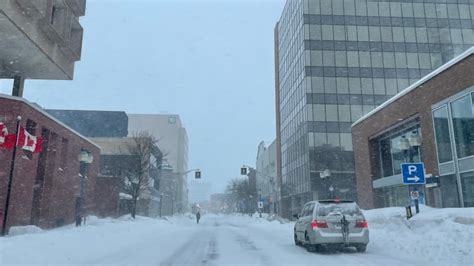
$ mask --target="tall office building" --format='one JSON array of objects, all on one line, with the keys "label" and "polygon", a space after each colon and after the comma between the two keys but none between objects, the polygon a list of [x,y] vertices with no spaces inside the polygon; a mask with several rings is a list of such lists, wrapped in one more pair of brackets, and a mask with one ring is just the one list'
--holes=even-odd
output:
[{"label": "tall office building", "polygon": [[283,215],[288,216],[299,210],[305,201],[335,196],[356,199],[354,163],[351,135],[351,124],[361,116],[474,44],[474,0],[398,0],[288,0],[275,30],[277,133],[277,161],[282,200]]},{"label": "tall office building", "polygon": [[178,213],[187,210],[188,196],[187,175],[185,174],[188,169],[188,137],[186,129],[183,126],[179,115],[171,114],[128,114],[128,134],[131,136],[140,131],[146,131],[155,136],[158,141],[158,145],[163,153],[163,160],[167,162],[173,169],[173,171],[178,177],[175,198]]}]

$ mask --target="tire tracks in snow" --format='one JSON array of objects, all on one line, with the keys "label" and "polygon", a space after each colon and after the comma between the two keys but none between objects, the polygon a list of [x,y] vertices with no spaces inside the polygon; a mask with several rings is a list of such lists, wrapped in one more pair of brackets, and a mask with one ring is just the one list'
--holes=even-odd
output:
[{"label": "tire tracks in snow", "polygon": [[184,265],[201,265],[203,266],[214,265],[214,261],[218,258],[216,235],[215,230],[210,230],[206,227],[202,227],[207,229],[198,232],[190,237],[188,242],[181,246],[173,252],[171,256],[166,259],[160,264],[161,266]]}]

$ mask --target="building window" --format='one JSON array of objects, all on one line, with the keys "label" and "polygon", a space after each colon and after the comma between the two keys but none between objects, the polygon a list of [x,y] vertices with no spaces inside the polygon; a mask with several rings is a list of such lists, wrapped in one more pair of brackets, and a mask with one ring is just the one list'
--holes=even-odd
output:
[{"label": "building window", "polygon": [[451,141],[449,132],[449,128],[447,107],[445,106],[433,112],[434,123],[436,142],[437,147],[438,159],[439,163],[442,163],[452,161],[452,156]]},{"label": "building window", "polygon": [[420,145],[421,141],[420,129],[419,126],[413,126],[392,134],[380,140],[379,143],[381,168],[383,177],[401,174],[401,170],[400,166],[402,163],[413,162],[418,162],[422,161],[422,157]]},{"label": "building window", "polygon": [[55,21],[57,15],[58,9],[58,7],[54,6],[53,5],[52,10],[50,24],[52,24],[53,25]]},{"label": "building window", "polygon": [[26,126],[26,131],[32,135],[36,135],[36,126],[37,126],[36,122],[30,119],[27,119]]},{"label": "building window", "polygon": [[474,155],[474,125],[473,104],[473,100],[471,95],[467,95],[451,103],[452,114],[453,128],[455,142],[457,154],[458,158],[463,158],[469,156]]},{"label": "building window", "polygon": [[380,140],[379,145],[380,149],[380,153],[382,172],[382,176],[384,177],[391,176],[393,175],[393,171],[391,150],[390,139],[386,138],[387,139]]},{"label": "building window", "polygon": [[474,172],[469,172],[467,173],[461,174],[462,191],[463,197],[464,207],[474,207]]}]

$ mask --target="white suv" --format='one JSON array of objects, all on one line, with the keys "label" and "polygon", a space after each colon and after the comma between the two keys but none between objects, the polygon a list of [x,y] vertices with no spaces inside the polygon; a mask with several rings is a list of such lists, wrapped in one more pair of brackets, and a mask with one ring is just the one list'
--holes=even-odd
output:
[{"label": "white suv", "polygon": [[305,204],[300,215],[294,215],[298,219],[294,228],[294,240],[296,245],[304,245],[310,251],[317,251],[324,247],[330,249],[339,248],[345,246],[352,246],[356,248],[358,252],[365,252],[369,239],[368,223],[357,205],[354,201],[340,200],[321,200],[319,201],[312,201]]}]

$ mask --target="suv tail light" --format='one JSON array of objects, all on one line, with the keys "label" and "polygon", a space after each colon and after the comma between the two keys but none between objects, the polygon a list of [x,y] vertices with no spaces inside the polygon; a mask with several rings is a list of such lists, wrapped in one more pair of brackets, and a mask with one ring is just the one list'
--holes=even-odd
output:
[{"label": "suv tail light", "polygon": [[323,228],[328,228],[328,226],[326,222],[325,221],[321,221],[313,220],[311,223],[311,225],[312,229]]},{"label": "suv tail light", "polygon": [[368,228],[368,224],[366,220],[357,220],[355,224],[355,227],[360,228]]}]

